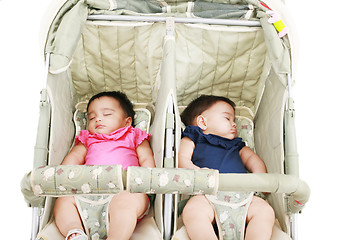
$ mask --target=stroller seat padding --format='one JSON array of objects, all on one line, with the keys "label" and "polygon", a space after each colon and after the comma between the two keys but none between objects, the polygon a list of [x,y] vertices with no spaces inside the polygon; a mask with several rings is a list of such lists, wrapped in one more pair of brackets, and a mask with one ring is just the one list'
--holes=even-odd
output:
[{"label": "stroller seat padding", "polygon": [[237,125],[237,129],[238,135],[246,144],[246,146],[250,147],[254,152],[255,149],[254,140],[254,136],[253,131],[254,127],[253,123],[250,119],[246,117],[236,116],[235,119],[235,121]]}]

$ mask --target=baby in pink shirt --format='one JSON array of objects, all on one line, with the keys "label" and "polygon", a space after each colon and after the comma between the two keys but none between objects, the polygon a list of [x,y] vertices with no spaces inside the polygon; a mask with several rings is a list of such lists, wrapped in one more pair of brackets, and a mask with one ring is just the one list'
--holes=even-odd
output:
[{"label": "baby in pink shirt", "polygon": [[131,126],[121,128],[109,134],[100,134],[96,133],[92,134],[87,130],[82,130],[79,136],[76,136],[76,145],[80,142],[88,148],[87,153],[85,157],[85,165],[121,165],[125,171],[129,166],[140,166],[138,157],[136,152],[136,148],[144,142],[142,141],[149,140],[150,135],[143,131],[138,128],[134,128]]},{"label": "baby in pink shirt", "polygon": [[[82,130],[79,136],[76,136],[76,144],[64,159],[61,165],[122,165],[124,170],[129,166],[155,167],[153,154],[149,144],[150,135],[143,131],[132,127],[134,114],[133,106],[125,94],[118,92],[103,92],[94,96],[90,99],[87,107],[88,117],[88,130]],[[107,239],[129,239],[135,228],[137,221],[147,210],[150,203],[147,195],[140,193],[131,193],[124,191],[113,197],[109,205],[109,226]],[[84,232],[81,219],[79,215],[74,197],[61,197],[56,200],[54,211],[54,215],[56,224],[61,233],[68,239],[88,239]]]}]

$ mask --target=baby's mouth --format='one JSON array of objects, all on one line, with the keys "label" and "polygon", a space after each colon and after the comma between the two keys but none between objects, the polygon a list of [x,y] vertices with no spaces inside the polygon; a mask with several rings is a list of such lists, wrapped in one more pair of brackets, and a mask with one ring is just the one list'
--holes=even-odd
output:
[{"label": "baby's mouth", "polygon": [[104,125],[96,125],[95,129],[96,127],[96,129],[100,129],[104,128]]}]

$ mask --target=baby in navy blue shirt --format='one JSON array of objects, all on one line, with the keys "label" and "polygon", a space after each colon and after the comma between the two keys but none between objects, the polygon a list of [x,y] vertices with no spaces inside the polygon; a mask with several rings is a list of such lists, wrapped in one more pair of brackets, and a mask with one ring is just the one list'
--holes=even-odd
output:
[{"label": "baby in navy blue shirt", "polygon": [[[235,120],[235,104],[230,99],[223,97],[208,95],[202,95],[190,103],[180,116],[186,127],[180,144],[179,159],[179,167],[191,169],[207,168],[216,169],[223,173],[245,173],[248,171],[252,173],[266,173],[266,167],[262,159],[249,148],[245,144],[242,139],[237,137],[237,130]],[[217,239],[213,226],[215,219],[215,214],[214,209],[208,199],[203,195],[192,196],[182,211],[182,218],[188,234],[191,239],[199,240],[204,239],[208,240]],[[275,217],[272,207],[264,200],[256,196],[254,196],[248,209],[246,219],[245,239],[262,239],[266,240],[271,238]]]}]

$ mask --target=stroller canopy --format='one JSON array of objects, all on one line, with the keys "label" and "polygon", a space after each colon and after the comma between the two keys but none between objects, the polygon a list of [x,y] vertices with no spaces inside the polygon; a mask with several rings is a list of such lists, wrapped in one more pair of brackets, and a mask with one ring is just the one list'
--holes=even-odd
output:
[{"label": "stroller canopy", "polygon": [[166,24],[162,22],[131,22],[88,20],[95,16],[111,16],[122,17],[126,16],[143,17],[153,16],[163,18],[170,17],[192,19],[206,18],[228,20],[240,20],[241,23],[258,22],[262,27],[228,26],[215,25],[210,28],[204,24],[175,24],[176,58],[176,81],[177,97],[179,105],[186,105],[199,94],[210,94],[230,96],[237,105],[248,107],[251,116],[255,114],[259,105],[267,77],[271,66],[283,85],[287,85],[286,73],[291,72],[291,60],[289,46],[287,38],[280,39],[274,26],[267,21],[271,17],[265,12],[269,10],[265,4],[257,0],[213,1],[161,1],[121,0],[77,1],[61,1],[61,7],[52,22],[46,39],[45,52],[50,54],[50,73],[57,74],[67,70],[70,66],[76,101],[85,100],[95,93],[105,90],[121,90],[127,93],[130,98],[137,102],[156,102],[156,94],[159,84],[159,74]]}]

